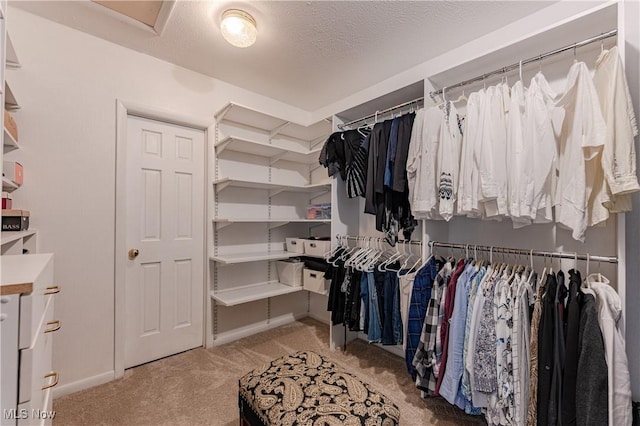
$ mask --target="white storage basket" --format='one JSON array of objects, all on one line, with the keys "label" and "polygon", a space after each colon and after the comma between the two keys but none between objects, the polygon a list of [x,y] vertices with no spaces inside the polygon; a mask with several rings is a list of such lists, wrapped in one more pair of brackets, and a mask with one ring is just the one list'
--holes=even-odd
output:
[{"label": "white storage basket", "polygon": [[306,255],[319,257],[323,257],[325,253],[329,252],[331,248],[331,241],[325,240],[304,240],[304,251]]},{"label": "white storage basket", "polygon": [[303,274],[304,262],[296,261],[277,261],[276,265],[278,277],[280,283],[294,287],[299,287],[303,285]]},{"label": "white storage basket", "polygon": [[295,238],[287,238],[285,239],[286,243],[286,248],[288,252],[290,252],[302,254],[305,252],[304,241],[303,239]]},{"label": "white storage basket", "polygon": [[320,294],[326,294],[327,292],[329,280],[324,280],[324,273],[320,271],[313,270],[305,268],[303,271],[303,277],[304,289],[308,291],[314,292]]}]

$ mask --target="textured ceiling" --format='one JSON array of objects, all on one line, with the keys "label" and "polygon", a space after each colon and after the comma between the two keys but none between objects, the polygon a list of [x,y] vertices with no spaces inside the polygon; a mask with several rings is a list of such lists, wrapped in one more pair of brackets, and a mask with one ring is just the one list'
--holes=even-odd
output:
[{"label": "textured ceiling", "polygon": [[[12,5],[85,32],[310,111],[330,104],[456,47],[552,4],[548,1],[257,1],[248,2],[226,1],[178,1],[162,34],[157,35],[103,12],[104,8],[88,1],[49,1],[13,1]],[[242,8],[252,14],[258,22],[258,40],[254,46],[244,49],[233,48],[223,40],[218,28],[219,18],[223,11],[234,7]]]}]

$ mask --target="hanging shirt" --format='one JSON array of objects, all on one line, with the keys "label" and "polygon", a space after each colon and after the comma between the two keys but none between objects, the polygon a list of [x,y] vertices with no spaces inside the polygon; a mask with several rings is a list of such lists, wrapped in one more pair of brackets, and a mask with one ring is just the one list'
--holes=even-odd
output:
[{"label": "hanging shirt", "polygon": [[594,225],[606,220],[611,212],[623,212],[631,210],[631,198],[629,194],[640,190],[636,174],[636,157],[634,139],[638,134],[638,129],[631,99],[622,63],[616,46],[609,50],[604,50],[598,58],[593,79],[598,96],[603,116],[607,126],[606,136],[600,162],[603,171],[598,170],[592,197],[589,202],[590,212],[589,224]]},{"label": "hanging shirt", "polygon": [[520,80],[512,86],[507,124],[506,159],[508,202],[508,212],[516,228],[529,224],[531,220],[523,209],[528,200],[532,199],[534,172],[531,157],[526,157],[524,133],[525,111],[525,90]]},{"label": "hanging shirt", "polygon": [[585,62],[576,62],[571,68],[568,75],[565,93],[558,102],[558,106],[564,107],[566,113],[563,125],[559,155],[559,167],[560,173],[555,203],[558,223],[572,231],[572,237],[577,240],[584,241],[588,221],[587,210],[587,203],[590,197],[595,178],[594,172],[597,168],[593,165],[587,166],[587,162],[596,160],[606,138],[606,126],[602,115],[596,90]]},{"label": "hanging shirt", "polygon": [[545,223],[553,221],[553,191],[556,175],[558,152],[557,141],[561,131],[564,117],[564,109],[555,106],[557,95],[540,71],[532,79],[525,97],[525,106],[524,139],[526,156],[532,165],[533,175],[533,188],[531,192],[527,190],[527,196],[521,205],[521,209],[536,223]]},{"label": "hanging shirt", "polygon": [[450,101],[445,104],[442,119],[440,130],[440,141],[438,149],[438,182],[439,204],[439,212],[443,219],[449,221],[453,216],[459,177],[459,170],[461,147],[463,131],[461,121],[454,104]]},{"label": "hanging shirt", "polygon": [[482,200],[484,204],[486,217],[489,218],[501,215],[508,216],[506,181],[507,183],[506,161],[507,113],[510,101],[508,86],[502,83],[496,86],[489,87],[486,93],[485,110],[483,116],[483,126],[480,169]]},{"label": "hanging shirt", "polygon": [[[442,121],[442,110],[434,106],[423,112],[423,120],[417,115],[423,111],[418,111],[414,122],[408,156],[407,165],[407,175],[409,182],[410,202],[412,212],[416,219],[429,219],[438,217],[436,212],[438,196],[437,188],[438,152],[441,125]],[[417,130],[422,126],[421,133]]]},{"label": "hanging shirt", "polygon": [[482,131],[481,111],[483,112],[485,96],[484,89],[471,94],[468,99],[466,108],[465,131],[463,135],[460,165],[460,179],[458,189],[458,196],[457,213],[463,215],[470,217],[479,217],[480,215],[478,196],[480,188],[479,168],[479,164],[476,157],[480,155]]},{"label": "hanging shirt", "polygon": [[622,324],[622,304],[619,295],[611,285],[608,279],[597,274],[592,274],[587,277],[588,284],[596,292],[596,306],[598,313],[598,320],[604,341],[606,363],[608,370],[608,400],[609,426],[630,426],[632,422],[630,378],[626,353],[624,337],[621,330]]}]

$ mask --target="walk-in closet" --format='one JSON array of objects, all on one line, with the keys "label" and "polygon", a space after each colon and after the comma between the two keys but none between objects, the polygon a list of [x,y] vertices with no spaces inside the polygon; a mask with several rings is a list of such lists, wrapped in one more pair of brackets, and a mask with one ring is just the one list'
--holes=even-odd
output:
[{"label": "walk-in closet", "polygon": [[640,101],[640,4],[635,0],[571,1],[173,1],[0,1],[0,101],[4,103],[0,338],[0,425],[152,424],[263,425],[640,425],[640,286],[640,189],[637,166]]}]

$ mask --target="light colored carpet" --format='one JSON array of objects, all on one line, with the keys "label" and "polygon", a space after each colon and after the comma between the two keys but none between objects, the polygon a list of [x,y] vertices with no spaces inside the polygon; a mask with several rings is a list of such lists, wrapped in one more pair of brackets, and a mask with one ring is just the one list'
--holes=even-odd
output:
[{"label": "light colored carpet", "polygon": [[408,376],[402,359],[383,350],[359,340],[349,344],[346,352],[331,352],[328,347],[329,326],[309,318],[208,350],[200,348],[127,370],[124,378],[54,400],[55,425],[208,425],[225,426],[238,425],[238,379],[254,368],[280,356],[300,350],[311,350],[326,356],[392,399],[400,409],[402,425],[468,425],[485,424],[482,418],[469,416],[440,398],[423,400]]}]

